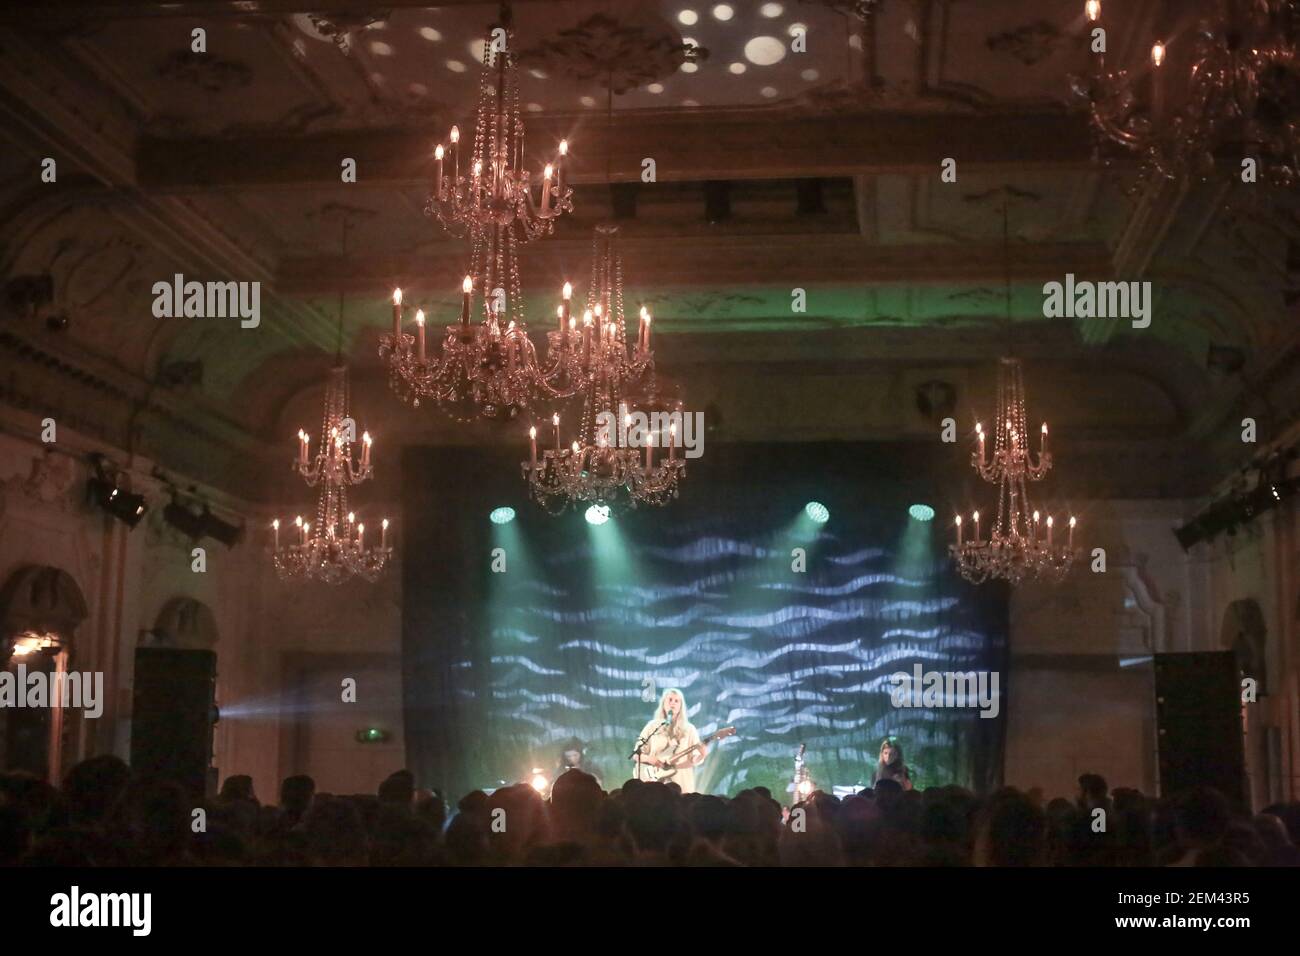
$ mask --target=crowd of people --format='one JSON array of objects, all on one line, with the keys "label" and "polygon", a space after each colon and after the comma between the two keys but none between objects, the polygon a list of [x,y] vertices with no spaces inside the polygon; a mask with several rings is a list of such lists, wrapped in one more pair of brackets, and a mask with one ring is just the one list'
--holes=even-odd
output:
[{"label": "crowd of people", "polygon": [[0,865],[65,866],[553,866],[1292,866],[1300,864],[1300,803],[1275,805],[1254,816],[1233,809],[1225,797],[1209,788],[1157,800],[1127,788],[1110,791],[1102,777],[1086,773],[1074,798],[1044,801],[1039,793],[1006,788],[984,797],[955,786],[908,790],[892,779],[844,799],[819,791],[787,808],[760,786],[729,797],[682,792],[676,784],[630,781],[607,793],[594,776],[575,768],[556,778],[546,799],[528,783],[469,793],[450,808],[437,792],[417,790],[413,775],[403,770],[385,779],[374,796],[319,794],[309,776],[284,779],[276,806],[259,802],[249,776],[230,776],[216,799],[199,808],[174,783],[136,776],[120,758],[99,755],[74,767],[60,788],[21,772],[0,775]]}]

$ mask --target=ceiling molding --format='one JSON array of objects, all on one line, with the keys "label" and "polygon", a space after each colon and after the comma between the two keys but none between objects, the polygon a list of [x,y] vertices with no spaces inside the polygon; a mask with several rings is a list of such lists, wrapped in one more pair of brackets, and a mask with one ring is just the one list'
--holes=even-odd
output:
[{"label": "ceiling molding", "polygon": [[[590,118],[546,116],[529,122],[528,139],[534,151],[568,138],[572,147],[564,175],[572,183],[640,181],[643,158],[654,158],[658,181],[832,177],[896,173],[940,174],[939,160],[960,141],[959,172],[978,172],[1013,165],[1017,168],[1088,168],[1091,144],[1083,116],[1057,112],[838,115],[807,118],[776,113],[769,118],[755,119],[752,110],[712,114],[615,116],[613,134],[584,135],[593,129]],[[234,187],[303,188],[340,186],[339,163],[344,156],[357,160],[358,187],[429,186],[433,173],[432,151],[444,130],[358,130],[294,136],[273,134],[217,139],[141,138],[137,158],[140,180],[147,189],[173,191]],[[232,154],[242,157],[238,164],[227,161]]]},{"label": "ceiling molding", "polygon": [[[807,288],[817,285],[929,285],[960,281],[1002,281],[1008,267],[1002,244],[876,245],[853,235],[729,236],[723,238],[623,239],[620,248],[626,262],[636,262],[635,285],[659,288],[746,285]],[[373,296],[385,295],[395,280],[431,290],[456,290],[465,267],[458,247],[448,247],[448,254],[329,257],[312,257],[283,260],[276,280],[279,291],[285,296],[306,296],[340,292]],[[1062,262],[1068,262],[1079,277],[1106,278],[1112,273],[1109,254],[1101,243],[1036,243],[1019,250],[1009,269],[1014,282],[1060,279]],[[585,274],[591,241],[583,240],[553,240],[523,247],[520,253],[520,274],[525,286],[541,289],[557,286],[580,270],[565,275],[560,264],[579,264]]]}]

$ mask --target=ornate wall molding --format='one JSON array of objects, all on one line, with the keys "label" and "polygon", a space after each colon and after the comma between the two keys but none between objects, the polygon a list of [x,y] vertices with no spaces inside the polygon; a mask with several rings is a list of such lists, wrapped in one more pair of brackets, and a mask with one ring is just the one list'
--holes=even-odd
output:
[{"label": "ornate wall molding", "polygon": [[655,16],[632,24],[599,12],[519,53],[518,60],[521,66],[541,69],[554,76],[559,76],[584,84],[597,84],[620,94],[672,75],[685,61],[707,59],[709,51],[701,47],[683,43],[680,34],[667,21]]},{"label": "ornate wall molding", "polygon": [[986,46],[992,51],[1007,55],[1027,66],[1033,66],[1054,54],[1060,45],[1061,37],[1059,30],[1052,24],[1040,19],[1023,25],[1015,29],[991,35],[986,40]]},{"label": "ornate wall molding", "polygon": [[74,496],[71,491],[77,483],[78,471],[71,457],[47,451],[32,457],[30,471],[26,478],[14,475],[0,486],[0,516],[2,516],[6,499],[10,496],[20,496],[36,504],[54,507],[61,511],[72,511]]},{"label": "ornate wall molding", "polygon": [[196,53],[188,49],[174,52],[160,63],[156,70],[157,75],[165,81],[192,87],[208,94],[221,94],[235,91],[251,85],[252,79],[252,69],[241,61],[225,58],[213,53]]}]

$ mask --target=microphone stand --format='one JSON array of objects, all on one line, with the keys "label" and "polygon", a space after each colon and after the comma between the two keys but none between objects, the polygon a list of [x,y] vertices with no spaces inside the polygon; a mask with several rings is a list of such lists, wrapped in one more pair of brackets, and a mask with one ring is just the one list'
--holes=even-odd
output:
[{"label": "microphone stand", "polygon": [[645,765],[638,758],[645,750],[650,740],[662,730],[665,724],[661,723],[650,733],[640,737],[634,750],[629,756],[635,763],[634,775],[638,781],[642,780],[641,773],[641,768]]}]

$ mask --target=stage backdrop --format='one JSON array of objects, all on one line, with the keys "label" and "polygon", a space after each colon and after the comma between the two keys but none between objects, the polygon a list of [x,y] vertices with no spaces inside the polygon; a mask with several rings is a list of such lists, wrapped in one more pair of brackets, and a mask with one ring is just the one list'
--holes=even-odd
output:
[{"label": "stage backdrop", "polygon": [[[587,524],[580,509],[553,518],[525,498],[518,457],[481,448],[408,448],[403,459],[403,685],[408,762],[423,786],[441,787],[453,802],[467,790],[526,779],[535,766],[554,772],[563,740],[578,737],[608,790],[629,777],[628,755],[664,688],[681,687],[701,735],[734,724],[739,734],[715,748],[696,776],[700,790],[726,794],[761,784],[784,799],[799,744],[819,788],[870,783],[882,735],[898,735],[919,787],[955,782],[984,792],[1000,783],[1007,670],[1007,593],[997,586],[971,587],[956,577],[945,554],[955,504],[929,477],[950,472],[956,457],[913,446],[835,444],[770,446],[706,444],[704,457],[691,462],[681,498],[664,508],[632,510],[599,527]],[[891,701],[890,674],[922,671],[994,671],[1000,678],[997,718],[980,717],[978,708],[898,708]],[[512,506],[518,516],[509,524],[492,524],[488,514],[498,506]],[[917,521],[907,511],[917,501],[935,507],[935,521]],[[825,504],[830,519],[819,526],[805,512],[809,500]],[[793,571],[797,547],[806,553],[806,572]]]}]

